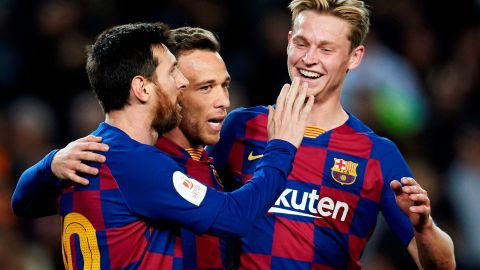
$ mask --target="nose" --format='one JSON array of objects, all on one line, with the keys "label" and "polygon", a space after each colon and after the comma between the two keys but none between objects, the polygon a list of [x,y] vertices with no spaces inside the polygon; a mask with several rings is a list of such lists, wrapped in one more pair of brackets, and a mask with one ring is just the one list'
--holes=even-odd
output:
[{"label": "nose", "polygon": [[222,87],[219,94],[215,104],[216,109],[217,108],[228,109],[230,106],[229,92],[227,88]]},{"label": "nose", "polygon": [[176,84],[178,90],[182,90],[186,88],[189,84],[189,82],[187,78],[185,77],[181,71],[177,69]]},{"label": "nose", "polygon": [[303,55],[302,60],[306,65],[310,65],[317,64],[319,60],[315,50],[314,48],[310,48],[310,49],[306,51],[304,57]]}]

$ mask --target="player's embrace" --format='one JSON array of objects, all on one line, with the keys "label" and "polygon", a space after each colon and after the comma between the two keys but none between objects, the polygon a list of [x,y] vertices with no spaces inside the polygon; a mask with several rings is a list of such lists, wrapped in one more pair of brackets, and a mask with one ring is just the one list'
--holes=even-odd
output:
[{"label": "player's embrace", "polygon": [[[294,156],[302,138],[308,116],[314,100],[306,95],[306,87],[300,87],[298,78],[292,85],[286,85],[279,96],[276,108],[269,107],[268,145],[250,183],[232,193],[222,193],[193,179],[169,156],[154,146],[158,136],[178,125],[180,109],[177,100],[181,92],[189,83],[177,67],[177,61],[168,49],[172,41],[165,25],[157,23],[137,23],[118,26],[108,29],[101,34],[88,52],[87,71],[92,88],[95,92],[106,114],[106,119],[92,134],[103,138],[103,142],[109,145],[105,163],[92,164],[100,173],[96,176],[89,176],[89,185],[65,185],[59,194],[53,194],[59,182],[51,174],[50,163],[56,152],[52,152],[22,175],[12,198],[12,208],[17,215],[29,217],[41,216],[58,212],[63,220],[62,243],[65,268],[73,269],[183,269],[179,233],[181,226],[199,234],[206,233],[217,235],[244,236],[250,230],[256,220],[265,214],[285,187],[286,177],[290,173]],[[59,199],[58,209],[49,204]],[[42,181],[35,180],[39,175]]]}]

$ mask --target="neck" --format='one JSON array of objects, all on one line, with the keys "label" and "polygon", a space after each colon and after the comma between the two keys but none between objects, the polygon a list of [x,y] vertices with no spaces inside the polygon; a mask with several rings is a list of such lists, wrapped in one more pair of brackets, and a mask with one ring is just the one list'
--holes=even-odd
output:
[{"label": "neck", "polygon": [[197,149],[198,148],[203,148],[203,145],[200,145],[192,143],[185,135],[180,129],[178,126],[170,131],[164,134],[164,138],[165,137],[172,141],[176,144],[184,149],[191,148]]},{"label": "neck", "polygon": [[159,135],[151,128],[151,124],[153,119],[150,115],[147,115],[139,110],[137,110],[131,106],[126,105],[123,109],[107,113],[105,122],[121,130],[127,134],[132,139],[144,144],[153,145],[156,141]]},{"label": "neck", "polygon": [[343,108],[340,102],[340,97],[334,96],[336,97],[331,97],[323,101],[321,98],[316,98],[309,118],[307,124],[317,126],[327,131],[333,129],[342,125],[348,120],[348,115]]}]

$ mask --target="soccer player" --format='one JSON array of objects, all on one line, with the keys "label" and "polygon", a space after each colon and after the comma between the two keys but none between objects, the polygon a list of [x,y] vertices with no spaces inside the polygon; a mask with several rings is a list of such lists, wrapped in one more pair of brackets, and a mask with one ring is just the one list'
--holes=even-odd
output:
[{"label": "soccer player", "polygon": [[[175,42],[171,49],[178,61],[178,67],[188,80],[189,84],[183,91],[183,95],[180,103],[182,107],[182,119],[178,127],[167,133],[157,141],[156,146],[161,150],[173,157],[175,161],[185,167],[187,175],[196,179],[208,186],[223,190],[222,184],[213,166],[212,161],[204,149],[205,145],[218,143],[220,130],[230,104],[228,88],[231,80],[223,60],[219,53],[221,44],[213,33],[205,29],[189,27],[183,27],[172,30],[172,35]],[[226,246],[229,240],[209,235],[197,235],[183,227],[181,231],[182,249],[185,269],[226,269],[228,265]]]},{"label": "soccer player", "polygon": [[[392,230],[401,240],[417,264],[419,268],[454,269],[455,265],[452,240],[432,220],[428,194],[414,179],[403,157],[393,142],[377,135],[354,116],[344,110],[340,101],[342,85],[349,70],[356,68],[360,63],[366,48],[362,45],[369,28],[369,13],[362,1],[352,0],[293,0],[289,6],[292,13],[292,30],[288,33],[287,66],[290,78],[300,77],[302,82],[308,83],[308,93],[314,96],[315,100],[303,141],[297,152],[292,171],[288,178],[287,187],[266,215],[258,222],[247,236],[242,238],[240,269],[361,269],[360,260],[365,246],[375,227],[377,215],[381,212]],[[267,107],[258,107],[237,109],[229,114],[222,129],[219,143],[208,149],[224,182],[231,178],[240,183],[247,184],[251,179],[255,166],[266,156],[262,155],[267,144]]]},{"label": "soccer player", "polygon": [[[219,53],[220,43],[213,33],[205,29],[189,27],[182,27],[171,31],[174,42],[169,48],[177,58],[179,69],[190,83],[183,90],[183,94],[180,103],[182,107],[181,115],[182,119],[179,126],[168,132],[158,139],[155,146],[172,157],[180,166],[184,167],[187,175],[208,186],[221,190],[223,187],[208,155],[203,146],[218,143],[221,125],[226,115],[226,110],[230,105],[228,87],[230,82],[230,78],[223,60]],[[228,265],[225,240],[211,235],[195,235],[192,231],[182,228],[181,232],[182,252],[184,260],[183,267],[189,269],[226,269]],[[76,180],[78,183],[87,184],[88,180],[77,174],[76,168],[82,173],[82,168],[86,169],[84,173],[92,172],[93,176],[99,173],[97,169],[80,163],[81,159],[74,160],[74,157],[80,157],[84,154],[91,155],[83,160],[104,162],[104,156],[99,156],[93,152],[87,153],[81,153],[84,149],[101,151],[108,149],[108,145],[93,144],[99,137],[88,136],[73,142],[55,154],[51,164],[53,173],[60,178]],[[47,208],[56,207],[50,199],[52,205]]]},{"label": "soccer player", "polygon": [[[289,34],[288,57],[288,69],[291,77],[300,76],[309,86],[309,93],[315,96],[315,103],[304,138],[295,159],[293,172],[289,175],[286,189],[269,212],[242,241],[240,269],[309,269],[313,268],[358,269],[364,247],[375,227],[377,214],[381,211],[391,228],[403,242],[419,267],[451,269],[455,267],[452,242],[449,236],[434,224],[430,214],[429,198],[425,190],[413,180],[409,169],[394,143],[377,135],[352,115],[346,112],[340,103],[340,95],[343,81],[348,71],[359,66],[365,49],[362,43],[368,31],[369,23],[368,12],[362,1],[307,0],[301,1],[293,0],[291,5],[293,28]],[[224,184],[232,178],[241,184],[250,182],[255,165],[264,158],[263,153],[266,142],[267,111],[264,106],[234,111],[229,115],[223,128],[219,144],[209,149],[221,174]]]},{"label": "soccer player", "polygon": [[[59,195],[59,211],[63,221],[62,242],[65,268],[100,268],[183,269],[182,262],[178,224],[197,233],[207,232],[218,235],[245,235],[255,220],[263,214],[283,190],[286,176],[290,172],[292,160],[302,137],[306,119],[314,100],[306,95],[306,86],[300,88],[298,79],[283,88],[279,96],[276,109],[270,108],[268,132],[270,137],[264,160],[258,167],[251,183],[232,193],[220,193],[185,175],[186,171],[163,152],[154,147],[158,135],[173,128],[179,123],[179,108],[176,101],[180,90],[186,88],[188,82],[178,69],[175,58],[166,47],[170,41],[165,25],[136,23],[114,27],[103,32],[90,49],[87,62],[87,70],[91,84],[106,114],[106,119],[93,134],[101,137],[110,148],[106,155],[106,162],[97,166],[98,176],[89,178],[89,186],[71,185],[64,187]],[[15,212],[24,216],[40,216],[56,210],[36,205],[38,196],[50,191],[60,182],[50,177],[43,177],[48,183],[31,182],[36,176],[50,174],[48,164],[55,155],[54,151],[43,160],[23,174],[12,198],[12,206]],[[216,127],[219,119],[213,118]],[[39,186],[43,190],[33,190]]]}]

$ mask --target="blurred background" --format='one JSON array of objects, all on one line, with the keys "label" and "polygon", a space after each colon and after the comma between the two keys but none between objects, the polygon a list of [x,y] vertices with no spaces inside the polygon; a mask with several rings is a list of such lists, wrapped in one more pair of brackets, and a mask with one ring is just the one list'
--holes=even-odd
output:
[{"label": "blurred background", "polygon": [[[60,222],[57,216],[34,220],[25,220],[14,217],[10,209],[10,198],[19,175],[51,150],[89,133],[104,117],[90,89],[84,68],[84,49],[101,31],[113,25],[141,21],[163,21],[174,27],[189,25],[204,27],[217,33],[222,43],[222,53],[233,80],[231,87],[232,107],[273,104],[283,84],[289,81],[286,66],[287,33],[290,28],[290,15],[287,8],[289,0],[226,1],[196,0],[144,1],[82,0],[0,0],[0,269],[63,269],[60,247]],[[379,133],[394,140],[403,152],[417,179],[429,191],[435,220],[454,240],[458,269],[480,269],[480,139],[480,0],[441,1],[429,0],[375,1],[366,1],[372,12],[372,24],[362,65],[348,75],[343,92],[344,106]],[[379,217],[377,229],[367,247],[363,261],[364,269],[416,269],[406,251]]]}]

